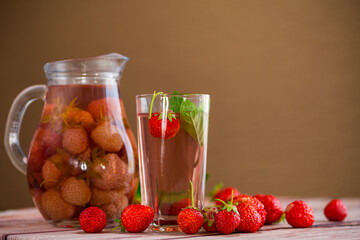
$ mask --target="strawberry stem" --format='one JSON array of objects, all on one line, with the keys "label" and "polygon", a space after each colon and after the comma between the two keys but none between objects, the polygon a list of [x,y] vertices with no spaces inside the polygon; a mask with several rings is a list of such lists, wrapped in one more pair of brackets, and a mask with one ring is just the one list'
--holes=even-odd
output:
[{"label": "strawberry stem", "polygon": [[193,185],[191,180],[188,181],[190,181],[191,195],[191,200],[192,206],[194,209],[194,205],[193,192]]},{"label": "strawberry stem", "polygon": [[225,206],[226,204],[223,200],[219,199],[215,199],[215,201],[219,201],[223,203]]},{"label": "strawberry stem", "polygon": [[233,205],[233,189],[232,192],[231,201],[230,203],[226,203],[222,200],[220,199],[216,199],[214,200],[219,201],[223,203],[224,204],[221,209],[223,210],[232,211],[238,214],[239,214],[236,206]]},{"label": "strawberry stem", "polygon": [[157,95],[162,94],[166,95],[162,92],[155,93],[157,92],[155,90],[153,96],[151,103],[149,114],[149,119],[151,119],[151,115],[152,111],[153,103]]}]

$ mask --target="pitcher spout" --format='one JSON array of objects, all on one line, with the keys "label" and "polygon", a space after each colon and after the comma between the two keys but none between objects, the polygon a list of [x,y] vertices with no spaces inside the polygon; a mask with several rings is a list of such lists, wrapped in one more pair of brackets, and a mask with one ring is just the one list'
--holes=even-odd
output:
[{"label": "pitcher spout", "polygon": [[[114,66],[111,67],[114,67],[113,72],[117,72],[121,75],[125,66],[125,65],[129,60],[129,58],[120,54],[116,53],[109,53],[111,54],[102,55],[94,58],[109,60],[109,62],[105,63],[104,61],[104,64],[108,64],[111,62],[113,62]],[[106,67],[105,65],[104,67]]]}]

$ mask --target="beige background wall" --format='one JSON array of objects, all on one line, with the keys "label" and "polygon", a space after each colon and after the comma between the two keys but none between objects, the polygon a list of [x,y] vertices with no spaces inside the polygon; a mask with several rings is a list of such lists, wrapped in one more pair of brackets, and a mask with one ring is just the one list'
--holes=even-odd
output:
[{"label": "beige background wall", "polygon": [[[150,93],[155,90],[201,93],[210,93],[212,100],[210,122],[208,165],[209,180],[207,190],[219,181],[235,186],[245,193],[270,193],[279,195],[334,196],[360,196],[360,1],[234,1],[227,0],[141,1],[0,1],[0,99],[0,124],[2,133],[11,102],[20,91],[30,85],[47,82],[41,68],[48,61],[118,52],[131,58],[125,70],[121,85],[122,94],[130,121],[135,131],[135,94]],[[25,178],[10,163],[1,144],[0,155],[0,209],[24,207],[32,205]],[[42,104],[36,103],[30,107],[25,119],[22,131],[22,144],[26,150],[38,120]]]}]

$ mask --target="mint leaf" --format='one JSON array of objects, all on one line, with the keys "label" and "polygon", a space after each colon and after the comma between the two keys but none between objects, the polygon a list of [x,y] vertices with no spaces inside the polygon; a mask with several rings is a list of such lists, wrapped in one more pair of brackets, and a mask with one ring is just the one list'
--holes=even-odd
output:
[{"label": "mint leaf", "polygon": [[[173,112],[178,113],[180,112],[180,107],[184,99],[185,98],[179,97],[171,97],[169,103],[169,107]],[[174,94],[177,93],[175,90]]]},{"label": "mint leaf", "polygon": [[181,125],[184,129],[194,140],[198,141],[200,145],[203,145],[204,135],[203,126],[204,116],[204,112],[192,102],[186,99],[184,99],[180,107],[180,117]]}]

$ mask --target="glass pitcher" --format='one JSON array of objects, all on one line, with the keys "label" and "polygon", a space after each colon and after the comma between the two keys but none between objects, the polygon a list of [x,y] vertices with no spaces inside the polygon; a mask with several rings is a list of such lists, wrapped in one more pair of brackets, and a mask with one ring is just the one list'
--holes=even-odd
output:
[{"label": "glass pitcher", "polygon": [[[122,100],[120,95],[119,80],[128,58],[119,54],[114,53],[97,57],[65,60],[45,64],[44,69],[48,82],[47,86],[43,85],[31,86],[20,93],[13,102],[7,121],[5,133],[5,147],[10,159],[17,169],[26,175],[34,203],[42,215],[48,222],[57,226],[73,227],[78,226],[78,217],[82,210],[89,206],[96,206],[105,211],[110,225],[116,217],[120,216],[121,212],[133,199],[139,183],[138,172],[137,148],[134,136],[127,120]],[[19,134],[21,122],[27,106],[33,101],[40,99],[45,102],[41,118],[30,145],[28,157],[25,156],[19,143]]]}]

